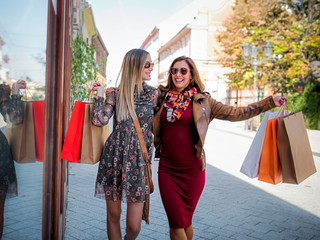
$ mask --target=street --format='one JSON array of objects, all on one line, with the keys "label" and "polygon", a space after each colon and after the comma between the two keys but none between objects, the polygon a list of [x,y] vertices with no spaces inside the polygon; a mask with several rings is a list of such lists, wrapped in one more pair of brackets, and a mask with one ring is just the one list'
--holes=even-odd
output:
[{"label": "street", "polygon": [[[239,172],[243,160],[256,133],[243,130],[244,123],[233,123],[213,120],[207,135],[205,146],[207,159],[206,178],[206,184],[193,218],[194,232],[194,239],[241,239],[245,240],[256,239],[275,240],[288,239],[320,239],[320,209],[319,205],[320,195],[320,176],[319,171],[298,185],[280,183],[276,185],[261,182],[256,179],[251,179]],[[106,222],[105,201],[93,197],[94,185],[98,165],[70,164],[70,176],[66,231],[65,240],[78,239],[107,239],[106,230]],[[142,223],[142,229],[138,239],[156,239],[160,240],[169,239],[169,228],[159,194],[157,182],[157,172],[158,162],[153,162],[153,178],[155,185],[155,192],[151,195],[150,224]],[[313,131],[309,137],[313,152],[318,156],[314,156],[317,169],[320,169],[319,149],[320,131]],[[125,223],[126,205],[123,203],[123,213],[121,219],[122,232],[125,233]]]}]

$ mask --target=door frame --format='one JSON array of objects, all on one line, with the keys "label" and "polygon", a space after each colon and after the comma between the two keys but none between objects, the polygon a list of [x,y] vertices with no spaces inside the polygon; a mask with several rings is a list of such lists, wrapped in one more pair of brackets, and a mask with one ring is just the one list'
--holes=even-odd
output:
[{"label": "door frame", "polygon": [[68,172],[68,163],[60,158],[63,140],[65,137],[70,115],[70,95],[71,61],[72,23],[72,0],[48,0],[47,46],[46,55],[46,74],[45,97],[45,112],[44,135],[43,191],[42,238],[47,240],[54,239],[64,239],[65,217],[67,198]]}]

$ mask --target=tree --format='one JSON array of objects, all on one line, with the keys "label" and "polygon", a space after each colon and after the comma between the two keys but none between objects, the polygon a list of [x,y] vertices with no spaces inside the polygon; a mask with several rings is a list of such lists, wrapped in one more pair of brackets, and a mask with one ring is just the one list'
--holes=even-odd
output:
[{"label": "tree", "polygon": [[257,45],[261,45],[268,40],[274,44],[274,52],[277,57],[272,63],[260,66],[258,70],[264,72],[264,76],[257,82],[258,87],[271,87],[275,93],[280,93],[292,96],[292,108],[300,111],[303,110],[304,114],[308,119],[309,127],[316,128],[320,118],[319,108],[309,108],[305,104],[309,103],[311,99],[319,99],[319,89],[320,85],[319,76],[316,71],[320,69],[314,65],[319,61],[320,43],[320,26],[319,22],[320,10],[320,2],[316,0],[305,1],[289,0],[285,1],[269,0],[260,0],[256,1],[250,0],[238,0],[235,5],[233,14],[223,25],[225,30],[219,34],[218,40],[224,48],[223,54],[219,56],[222,63],[233,70],[229,75],[230,82],[232,87],[238,86],[245,87],[252,84],[252,70],[244,62],[242,58],[241,46],[247,38],[250,43],[254,41]]},{"label": "tree", "polygon": [[[275,4],[276,0],[269,0],[265,1],[259,0],[258,1],[252,0],[236,0],[233,13],[223,24],[223,31],[220,32],[217,39],[221,44],[224,50],[219,55],[219,59],[224,66],[232,69],[233,71],[227,74],[229,81],[228,83],[230,87],[238,89],[243,89],[253,84],[253,71],[249,65],[247,65],[242,57],[242,52],[241,47],[246,39],[252,44],[253,40],[260,46],[266,40],[265,36],[269,31],[266,29],[257,29],[257,26],[261,26],[266,24],[266,17],[267,13],[266,9],[270,9]],[[258,87],[262,87],[264,78],[262,78],[257,81]],[[261,54],[257,57],[261,58]]]},{"label": "tree", "polygon": [[91,85],[96,81],[98,70],[94,56],[95,51],[91,45],[87,43],[83,40],[82,36],[79,35],[73,40],[72,45],[71,82],[71,107],[73,110],[74,102],[75,100],[84,101],[87,97],[89,93]]}]

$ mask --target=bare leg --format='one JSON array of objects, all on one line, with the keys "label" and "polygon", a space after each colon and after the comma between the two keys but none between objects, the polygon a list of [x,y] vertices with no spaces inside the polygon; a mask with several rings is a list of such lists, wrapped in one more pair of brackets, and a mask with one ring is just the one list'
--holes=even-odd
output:
[{"label": "bare leg", "polygon": [[173,240],[188,240],[186,233],[184,228],[177,228],[179,229],[170,228],[170,239]]},{"label": "bare leg", "polygon": [[122,239],[121,234],[120,222],[121,212],[121,201],[118,201],[106,200],[107,210],[107,230],[108,238],[111,240],[120,240]]},{"label": "bare leg", "polygon": [[190,226],[184,229],[188,240],[192,240],[193,236],[193,227],[191,224]]},{"label": "bare leg", "polygon": [[139,234],[141,229],[141,225],[143,209],[144,203],[138,202],[140,203],[128,203],[127,206],[126,228],[126,236],[128,240],[133,240],[137,238]]}]

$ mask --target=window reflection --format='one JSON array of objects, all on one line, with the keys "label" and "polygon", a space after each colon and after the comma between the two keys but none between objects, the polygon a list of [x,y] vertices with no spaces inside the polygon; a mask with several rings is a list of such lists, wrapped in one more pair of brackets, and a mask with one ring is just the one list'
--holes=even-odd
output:
[{"label": "window reflection", "polygon": [[[47,1],[37,0],[27,0],[20,4],[15,1],[1,1],[0,6],[0,106],[1,113],[0,120],[0,233],[3,228],[2,239],[41,239],[42,217],[42,205],[43,153],[43,130],[45,87],[45,72],[47,21]],[[20,85],[26,84],[26,88]]]}]

